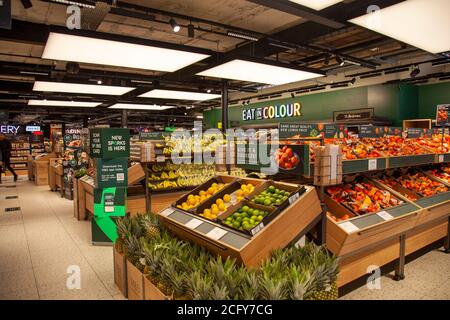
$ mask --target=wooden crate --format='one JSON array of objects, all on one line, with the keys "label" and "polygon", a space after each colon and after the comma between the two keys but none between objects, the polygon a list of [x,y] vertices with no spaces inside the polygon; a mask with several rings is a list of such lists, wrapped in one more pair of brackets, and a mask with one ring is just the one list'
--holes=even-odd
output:
[{"label": "wooden crate", "polygon": [[144,300],[172,300],[171,297],[167,296],[162,292],[149,280],[144,276]]},{"label": "wooden crate", "polygon": [[122,294],[125,296],[123,297],[128,297],[127,286],[127,263],[125,256],[117,251],[116,247],[114,246],[113,252],[114,266],[114,281],[117,286]]},{"label": "wooden crate", "polygon": [[142,180],[143,179],[145,179],[145,173],[143,168],[141,164],[139,163],[128,168],[128,185],[132,185]]},{"label": "wooden crate", "polygon": [[49,181],[48,173],[48,162],[47,160],[37,161],[35,159],[33,166],[34,171],[33,172],[35,179],[35,183],[38,185],[48,185]]},{"label": "wooden crate", "polygon": [[126,263],[127,281],[127,296],[129,300],[144,300],[144,277],[142,273],[131,263],[127,259]]},{"label": "wooden crate", "polygon": [[[320,203],[315,188],[311,187],[306,187],[306,191],[297,199],[257,233],[253,236],[246,236],[231,229],[175,208],[168,208],[159,213],[164,224],[169,229],[183,239],[194,242],[205,247],[209,250],[224,257],[232,256],[249,267],[256,267],[264,260],[270,256],[272,250],[284,247],[288,245],[297,237],[310,225],[317,220],[321,213]],[[201,221],[202,225],[192,230],[186,223],[195,218]],[[219,228],[227,233],[218,239],[220,240],[215,240],[209,229],[213,232]]]}]

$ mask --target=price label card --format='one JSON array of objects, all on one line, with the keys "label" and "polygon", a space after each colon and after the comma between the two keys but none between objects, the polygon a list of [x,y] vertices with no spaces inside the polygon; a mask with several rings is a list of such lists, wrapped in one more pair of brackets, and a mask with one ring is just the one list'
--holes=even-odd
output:
[{"label": "price label card", "polygon": [[377,159],[370,159],[368,162],[368,170],[370,171],[377,170]]},{"label": "price label card", "polygon": [[444,161],[444,155],[439,155],[439,160],[438,158],[439,163],[443,163]]},{"label": "price label card", "polygon": [[300,196],[299,197],[299,193],[296,193],[290,197],[289,200],[289,204],[291,204],[295,202]]},{"label": "price label card", "polygon": [[156,159],[157,162],[165,162],[165,156],[157,156]]},{"label": "price label card", "polygon": [[394,217],[387,212],[385,211],[380,211],[382,212],[378,212],[377,215],[386,221],[388,221],[394,219]]},{"label": "price label card", "polygon": [[173,213],[175,210],[171,208],[168,208],[164,210],[159,213],[159,215],[166,217]]},{"label": "price label card", "polygon": [[193,218],[193,219],[186,223],[185,226],[190,229],[192,229],[192,230],[196,228],[204,222],[198,219]]},{"label": "price label card", "polygon": [[219,240],[221,238],[226,234],[229,233],[226,230],[216,227],[215,228],[208,232],[206,235],[208,237],[215,240]]},{"label": "price label card", "polygon": [[351,233],[359,230],[359,228],[352,223],[350,222],[342,222],[344,223],[340,223],[339,226],[348,233]]},{"label": "price label card", "polygon": [[256,227],[251,230],[252,235],[254,235],[261,231],[264,227],[264,225],[261,221],[261,223],[256,226]]}]

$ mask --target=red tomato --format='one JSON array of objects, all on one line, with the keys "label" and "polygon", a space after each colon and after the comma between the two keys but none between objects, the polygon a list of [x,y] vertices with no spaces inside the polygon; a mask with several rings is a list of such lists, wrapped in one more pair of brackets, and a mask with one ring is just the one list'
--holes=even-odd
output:
[{"label": "red tomato", "polygon": [[287,146],[283,146],[281,149],[282,152],[284,153],[288,147]]},{"label": "red tomato", "polygon": [[287,148],[285,152],[285,154],[286,154],[290,157],[292,157],[293,153],[292,149],[291,148]]},{"label": "red tomato", "polygon": [[292,164],[290,162],[286,162],[288,163],[285,163],[285,167],[283,168],[287,169],[291,169],[292,168]]},{"label": "red tomato", "polygon": [[298,161],[296,157],[292,157],[291,159],[291,163],[294,167],[298,162]]}]

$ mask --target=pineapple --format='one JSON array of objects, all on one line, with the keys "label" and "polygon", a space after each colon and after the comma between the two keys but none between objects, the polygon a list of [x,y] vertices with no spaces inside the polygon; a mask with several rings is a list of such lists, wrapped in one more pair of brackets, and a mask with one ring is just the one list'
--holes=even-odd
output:
[{"label": "pineapple", "polygon": [[243,268],[241,269],[245,272],[246,272],[245,278],[242,286],[239,293],[239,298],[245,300],[257,300],[259,297],[260,286],[259,279],[256,273],[257,272],[248,271]]},{"label": "pineapple", "polygon": [[282,277],[274,278],[269,278],[263,277],[260,279],[261,293],[261,298],[264,300],[282,300],[287,299],[287,286],[286,279]]}]

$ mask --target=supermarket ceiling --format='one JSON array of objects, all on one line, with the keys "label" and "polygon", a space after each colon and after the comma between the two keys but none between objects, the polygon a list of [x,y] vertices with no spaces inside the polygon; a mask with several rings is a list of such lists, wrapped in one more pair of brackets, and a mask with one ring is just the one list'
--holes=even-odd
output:
[{"label": "supermarket ceiling", "polygon": [[[112,116],[108,107],[118,103],[156,105],[177,107],[145,112],[137,111],[130,114],[130,120],[152,123],[165,122],[175,114],[182,121],[192,121],[196,111],[219,104],[223,79],[198,74],[221,63],[237,57],[284,65],[290,68],[326,74],[362,73],[397,66],[408,59],[446,61],[445,54],[428,52],[349,21],[363,15],[374,8],[386,8],[406,1],[394,0],[293,1],[283,0],[203,0],[101,1],[79,0],[81,7],[81,30],[71,31],[65,26],[69,16],[65,1],[12,0],[12,30],[0,29],[0,108],[9,111],[11,117],[20,113],[35,113],[43,119],[52,120],[65,116],[66,121]],[[61,33],[116,42],[115,51],[134,52],[129,56],[120,56],[115,61],[107,54],[108,50],[96,45],[89,50],[91,44],[82,44],[72,52],[68,48],[65,60],[60,52],[50,53],[50,45],[45,48],[51,33]],[[132,88],[119,95],[98,93],[94,90],[77,92],[65,92],[60,90],[32,91],[36,81]],[[244,75],[229,81],[230,95],[259,94],[265,90],[267,83],[254,83]],[[191,95],[180,95],[178,100],[144,94],[155,89],[209,93],[214,99],[195,101],[184,98]],[[37,100],[61,100],[99,103],[99,107],[82,109],[50,106],[27,106],[30,99]],[[142,56],[159,57],[139,62],[137,52],[141,46],[168,49],[177,70],[170,70],[158,63],[168,59],[164,52],[143,51]],[[312,80],[298,83],[298,87],[314,84]],[[134,47],[122,47],[123,42]],[[185,56],[194,52],[199,56]],[[94,56],[101,51],[105,56]]]}]

